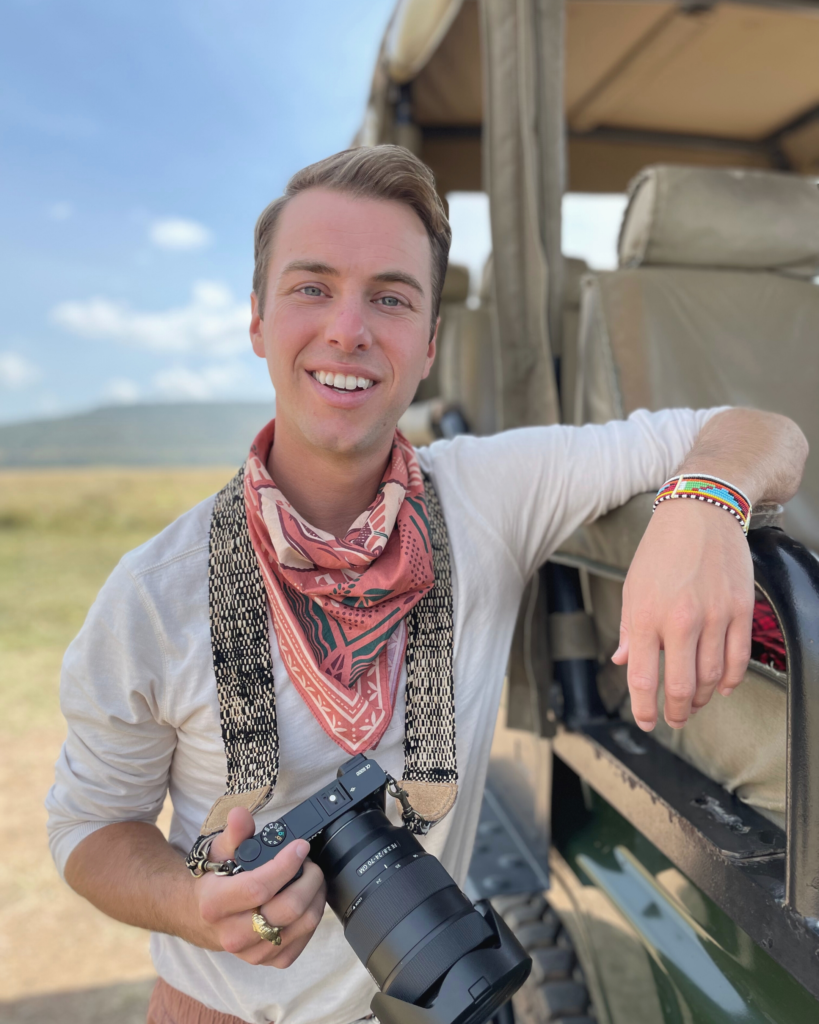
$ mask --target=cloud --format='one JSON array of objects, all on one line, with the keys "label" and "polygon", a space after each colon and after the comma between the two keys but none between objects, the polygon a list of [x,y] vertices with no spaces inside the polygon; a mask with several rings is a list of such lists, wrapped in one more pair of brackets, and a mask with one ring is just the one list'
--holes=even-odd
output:
[{"label": "cloud", "polygon": [[167,218],[154,221],[149,228],[149,237],[152,243],[162,249],[181,251],[198,249],[208,246],[212,241],[212,233],[203,225],[195,221],[178,218]]},{"label": "cloud", "polygon": [[231,391],[235,392],[246,377],[245,367],[238,363],[213,364],[198,371],[183,367],[168,368],[157,373],[153,379],[153,385],[162,396],[169,399],[208,400]]},{"label": "cloud", "polygon": [[81,337],[119,342],[151,351],[171,353],[195,352],[207,356],[223,356],[248,350],[248,328],[251,314],[249,303],[236,302],[230,290],[222,283],[199,281],[193,287],[189,305],[158,312],[139,312],[122,303],[99,297],[84,301],[72,301],[61,303],[51,311],[51,319],[55,324]]},{"label": "cloud", "polygon": [[74,209],[71,203],[65,201],[61,201],[55,203],[48,208],[48,215],[52,220],[59,221],[65,221],[74,215]]},{"label": "cloud", "polygon": [[103,390],[103,395],[105,399],[120,404],[131,404],[135,402],[140,398],[141,392],[139,387],[131,378],[111,378],[106,384]]},{"label": "cloud", "polygon": [[22,389],[35,382],[40,378],[41,372],[37,366],[15,352],[7,351],[0,353],[0,387],[12,390]]}]

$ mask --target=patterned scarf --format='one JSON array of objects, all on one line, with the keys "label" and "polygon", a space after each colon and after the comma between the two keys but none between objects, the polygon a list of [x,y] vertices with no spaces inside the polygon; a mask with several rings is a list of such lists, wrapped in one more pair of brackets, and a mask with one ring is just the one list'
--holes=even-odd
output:
[{"label": "patterned scarf", "polygon": [[434,584],[434,573],[423,479],[414,450],[396,430],[391,456],[374,501],[353,523],[342,539],[312,527],[289,503],[270,476],[266,466],[274,438],[275,419],[260,432],[252,445],[245,472],[245,502],[250,537],[264,580],[280,652],[293,683],[327,734],[350,755],[376,748],[391,719],[407,638],[404,618]]}]

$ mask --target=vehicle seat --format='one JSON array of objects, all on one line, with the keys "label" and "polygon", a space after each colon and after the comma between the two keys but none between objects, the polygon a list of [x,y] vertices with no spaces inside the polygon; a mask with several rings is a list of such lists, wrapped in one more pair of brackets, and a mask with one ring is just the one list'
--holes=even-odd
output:
[{"label": "vehicle seat", "polygon": [[[446,331],[440,331],[440,394],[445,401],[459,406],[464,412],[473,434],[484,435],[494,433],[498,428],[496,406],[496,363],[492,337],[493,295],[493,264],[491,254],[484,267],[477,306],[458,305],[456,316],[450,318]],[[562,359],[563,394],[569,396],[563,410],[563,421],[572,422],[572,399],[574,395],[577,361],[577,344],[580,310],[581,280],[589,268],[583,260],[568,258],[564,260],[563,347],[553,353]]]},{"label": "vehicle seat", "polygon": [[[819,268],[819,190],[813,180],[780,173],[658,166],[643,171],[633,182],[619,240],[619,270],[583,278],[574,422],[601,422],[626,416],[637,408],[708,407],[723,404],[748,405],[789,414],[800,424],[816,452],[819,439],[819,288],[811,280]],[[752,665],[743,684],[729,700],[717,696],[678,734],[661,724],[655,731],[658,739],[781,825],[785,807],[785,734],[786,694],[783,677],[763,666]],[[585,568],[589,602],[598,638],[601,694],[610,709],[618,706],[629,717],[625,672],[608,661],[618,639],[622,578],[649,518],[653,495],[643,495],[574,535],[556,557]],[[786,510],[785,529],[819,551],[819,460],[812,456],[801,490]]]},{"label": "vehicle seat", "polygon": [[457,406],[463,411],[471,432],[480,435],[492,434],[497,430],[495,389],[496,383],[495,360],[491,329],[492,301],[491,254],[483,271],[477,304],[459,307],[457,319],[453,318],[445,335],[441,336],[440,353],[441,394],[446,402]]},{"label": "vehicle seat", "polygon": [[431,444],[440,434],[437,427],[442,415],[454,403],[444,397],[441,368],[446,358],[444,354],[450,347],[457,347],[470,287],[469,268],[451,262],[448,266],[441,297],[438,342],[438,352],[429,376],[419,383],[413,402],[398,422],[399,428],[412,445],[419,447]]},{"label": "vehicle seat", "polygon": [[460,312],[465,306],[469,293],[470,278],[468,267],[459,264],[449,263],[447,270],[441,296],[440,314],[441,320],[438,339],[439,351],[439,358],[436,358],[429,376],[420,382],[414,401],[427,401],[441,396],[440,368],[440,350],[446,343],[446,339],[456,330]]},{"label": "vehicle seat", "polygon": [[[815,180],[782,173],[660,166],[644,170],[632,184],[619,239],[619,270],[586,276],[583,285],[575,422],[601,422],[628,415],[637,408],[705,407],[723,404],[746,405],[788,414],[798,422],[815,448],[819,435],[819,291],[812,278],[819,272],[819,190]],[[800,493],[787,505],[785,527],[788,532],[819,552],[819,457],[808,462]]]}]

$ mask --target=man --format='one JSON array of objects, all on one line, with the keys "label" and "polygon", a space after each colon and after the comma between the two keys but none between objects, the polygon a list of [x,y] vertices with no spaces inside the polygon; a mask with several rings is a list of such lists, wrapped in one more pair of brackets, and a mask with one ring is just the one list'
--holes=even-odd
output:
[{"label": "man", "polygon": [[[464,437],[415,453],[396,433],[396,424],[435,358],[438,309],[451,236],[430,172],[404,149],[383,147],[346,151],[299,172],[258,222],[250,333],[255,354],[266,359],[276,393],[277,419],[261,432],[237,481],[125,558],[107,582],[65,660],[61,697],[70,729],[49,800],[52,849],[69,884],[110,916],[152,930],[152,953],[161,979],[150,1011],[155,1022],[275,1021],[279,1024],[347,1024],[366,1015],[374,988],[324,904],[325,883],[300,840],[267,865],[236,877],[190,877],[183,858],[194,842],[199,860],[223,861],[262,824],[283,814],[331,780],[351,752],[370,748],[391,775],[417,779],[419,799],[437,793],[440,820],[422,842],[463,883],[470,855],[500,691],[520,597],[528,577],[577,526],[682,471],[718,476],[751,501],[789,499],[798,487],[807,447],[799,428],[784,417],[744,410],[642,412],[607,426],[530,428],[483,439]],[[619,664],[627,662],[634,717],[647,730],[656,722],[659,651],[665,649],[665,718],[678,728],[718,690],[726,697],[741,680],[749,657],[754,579],[745,535],[726,511],[695,501],[665,501],[657,509],[632,565],[625,589]],[[443,668],[440,705],[423,709],[417,703],[420,609],[438,632]],[[438,766],[429,775],[407,771],[419,720],[430,757]],[[269,682],[268,691],[253,690],[255,673],[225,670],[238,649]],[[169,843],[153,825],[168,788],[175,808]],[[256,908],[282,935],[277,947],[253,929]],[[233,583],[222,585],[222,558],[232,559]],[[263,612],[240,580],[256,579]],[[234,561],[243,543],[250,560]],[[303,876],[279,893],[303,865]]]}]

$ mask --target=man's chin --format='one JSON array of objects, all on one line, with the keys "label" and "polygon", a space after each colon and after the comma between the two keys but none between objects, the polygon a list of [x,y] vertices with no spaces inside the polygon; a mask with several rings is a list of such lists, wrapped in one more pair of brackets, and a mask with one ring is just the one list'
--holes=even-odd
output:
[{"label": "man's chin", "polygon": [[339,422],[339,417],[329,417],[326,421],[304,424],[304,434],[311,446],[319,450],[341,457],[369,454],[377,449],[387,447],[391,442],[395,431],[396,423],[383,418],[375,423],[361,423]]}]

